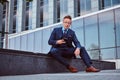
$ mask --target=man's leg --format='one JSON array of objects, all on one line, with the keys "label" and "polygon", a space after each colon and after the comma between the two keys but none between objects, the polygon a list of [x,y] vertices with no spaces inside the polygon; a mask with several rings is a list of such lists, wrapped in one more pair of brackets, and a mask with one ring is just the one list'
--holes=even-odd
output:
[{"label": "man's leg", "polygon": [[60,52],[63,52],[59,50],[61,49],[56,48],[52,48],[52,51],[51,49],[50,53],[52,56],[54,58],[59,62],[67,67],[70,65],[65,61],[64,57],[62,57],[62,53]]},{"label": "man's leg", "polygon": [[80,51],[80,55],[82,59],[88,68],[89,67],[90,67],[92,63],[90,58],[85,48],[83,47],[81,47]]},{"label": "man's leg", "polygon": [[75,48],[65,48],[62,53],[62,56],[67,58],[71,58],[75,56],[75,53],[74,55]]},{"label": "man's leg", "polygon": [[79,50],[81,50],[80,55],[82,59],[86,65],[87,66],[86,71],[87,72],[99,72],[101,70],[94,68],[96,67],[91,66],[92,63],[90,58],[85,48],[83,47]]},{"label": "man's leg", "polygon": [[65,55],[64,54],[64,49],[62,52],[61,49],[53,48],[52,49],[50,53],[52,56],[53,57],[59,62],[64,65],[65,65],[67,69],[71,72],[75,72],[79,71],[75,68],[69,65],[69,62],[68,64],[63,56],[68,56],[66,55],[70,56],[69,55],[71,56],[73,54],[69,53],[71,54],[67,53],[70,52],[66,50]]}]

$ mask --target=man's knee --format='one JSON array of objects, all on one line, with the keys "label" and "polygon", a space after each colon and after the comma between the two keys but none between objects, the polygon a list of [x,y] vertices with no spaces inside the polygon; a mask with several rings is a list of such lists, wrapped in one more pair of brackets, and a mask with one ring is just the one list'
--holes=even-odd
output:
[{"label": "man's knee", "polygon": [[81,57],[84,53],[85,55],[86,49],[85,51],[85,47],[81,47],[80,50],[80,55]]},{"label": "man's knee", "polygon": [[61,55],[59,49],[55,48],[52,48],[49,53],[51,56],[60,56]]},{"label": "man's knee", "polygon": [[58,49],[56,48],[52,48],[50,51],[51,54],[57,53],[58,51]]},{"label": "man's knee", "polygon": [[85,49],[85,47],[81,47],[80,49],[83,50],[81,49]]}]

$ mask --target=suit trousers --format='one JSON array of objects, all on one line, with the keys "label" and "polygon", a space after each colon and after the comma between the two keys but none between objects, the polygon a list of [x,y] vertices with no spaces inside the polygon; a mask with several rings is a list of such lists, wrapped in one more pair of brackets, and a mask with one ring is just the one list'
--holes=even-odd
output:
[{"label": "suit trousers", "polygon": [[[69,63],[64,59],[67,58],[71,58],[75,56],[74,52],[76,48],[51,48],[50,53],[50,55],[54,58],[59,62],[67,67],[70,66]],[[83,61],[87,67],[90,67],[92,63],[90,58],[85,48],[83,47],[81,47],[80,52],[80,56]]]}]

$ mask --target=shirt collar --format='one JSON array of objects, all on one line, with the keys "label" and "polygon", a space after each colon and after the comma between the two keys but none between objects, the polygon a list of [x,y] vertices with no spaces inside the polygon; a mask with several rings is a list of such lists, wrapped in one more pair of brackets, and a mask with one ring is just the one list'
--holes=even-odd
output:
[{"label": "shirt collar", "polygon": [[[66,30],[64,29],[66,28],[62,27],[62,31]],[[67,30],[68,32],[68,29]]]}]

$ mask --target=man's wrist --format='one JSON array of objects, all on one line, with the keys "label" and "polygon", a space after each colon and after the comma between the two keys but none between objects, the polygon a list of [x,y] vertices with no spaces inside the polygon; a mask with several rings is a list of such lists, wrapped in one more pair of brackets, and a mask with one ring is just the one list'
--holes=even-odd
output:
[{"label": "man's wrist", "polygon": [[77,49],[80,49],[80,47],[77,47]]}]

